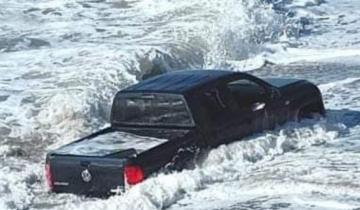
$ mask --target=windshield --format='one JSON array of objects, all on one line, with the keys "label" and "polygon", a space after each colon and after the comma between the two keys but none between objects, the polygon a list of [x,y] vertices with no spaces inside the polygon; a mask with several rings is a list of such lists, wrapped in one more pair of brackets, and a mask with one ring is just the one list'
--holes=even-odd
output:
[{"label": "windshield", "polygon": [[116,124],[135,125],[158,126],[170,126],[191,127],[195,125],[186,103],[182,95],[175,94],[143,93],[125,93],[123,94],[118,94],[114,102],[112,113],[113,113],[113,117],[112,121]]}]

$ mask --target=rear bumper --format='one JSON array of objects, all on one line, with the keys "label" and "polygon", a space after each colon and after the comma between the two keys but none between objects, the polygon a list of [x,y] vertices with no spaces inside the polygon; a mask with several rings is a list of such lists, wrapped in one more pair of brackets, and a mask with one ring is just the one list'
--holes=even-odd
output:
[{"label": "rear bumper", "polygon": [[55,193],[69,193],[78,195],[82,195],[92,197],[106,198],[113,195],[118,195],[123,193],[124,191],[125,193],[125,187],[123,186],[119,186],[115,187],[115,186],[106,190],[95,189],[91,191],[87,191],[78,189],[61,187],[59,186],[60,187],[56,187],[50,192]]}]

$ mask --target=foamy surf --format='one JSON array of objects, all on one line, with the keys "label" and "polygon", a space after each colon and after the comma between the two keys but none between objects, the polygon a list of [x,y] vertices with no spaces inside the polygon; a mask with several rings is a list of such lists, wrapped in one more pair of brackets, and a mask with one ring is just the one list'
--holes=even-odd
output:
[{"label": "foamy surf", "polygon": [[[131,1],[52,1],[26,2],[20,1],[0,2],[0,64],[0,136],[2,143],[0,150],[0,209],[65,209],[69,208],[106,209],[280,209],[354,209],[359,207],[358,183],[357,178],[360,158],[357,154],[359,134],[359,67],[357,63],[359,43],[359,2],[347,0],[329,2],[314,0],[279,1],[266,0],[196,1],[184,0],[180,2],[151,0]],[[42,176],[45,150],[63,145],[78,137],[83,136],[106,125],[112,99],[116,91],[146,76],[167,71],[190,68],[219,68],[240,71],[251,70],[255,75],[306,78],[320,85],[328,111],[327,119],[296,124],[291,123],[277,129],[250,137],[244,141],[222,146],[209,152],[208,157],[194,169],[172,174],[158,174],[122,195],[103,200],[64,194],[47,194]],[[304,62],[322,62],[316,66]],[[252,70],[264,66],[263,70]],[[346,65],[329,64],[334,62]]]}]

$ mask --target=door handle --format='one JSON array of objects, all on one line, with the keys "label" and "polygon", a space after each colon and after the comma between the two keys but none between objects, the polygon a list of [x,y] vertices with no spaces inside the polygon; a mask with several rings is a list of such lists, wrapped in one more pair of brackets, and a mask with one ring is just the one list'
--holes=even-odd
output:
[{"label": "door handle", "polygon": [[255,102],[254,104],[253,102],[252,108],[251,106],[252,111],[258,111],[264,109],[266,105],[266,103],[262,102]]}]

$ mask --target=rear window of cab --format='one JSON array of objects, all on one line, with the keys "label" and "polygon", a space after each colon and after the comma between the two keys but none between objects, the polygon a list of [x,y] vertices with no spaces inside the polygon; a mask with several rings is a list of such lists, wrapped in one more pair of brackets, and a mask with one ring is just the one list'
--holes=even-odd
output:
[{"label": "rear window of cab", "polygon": [[163,93],[121,93],[116,96],[112,110],[113,119],[111,120],[116,124],[150,126],[166,126],[187,127],[191,127],[195,126],[191,113],[183,96],[179,94]]}]

